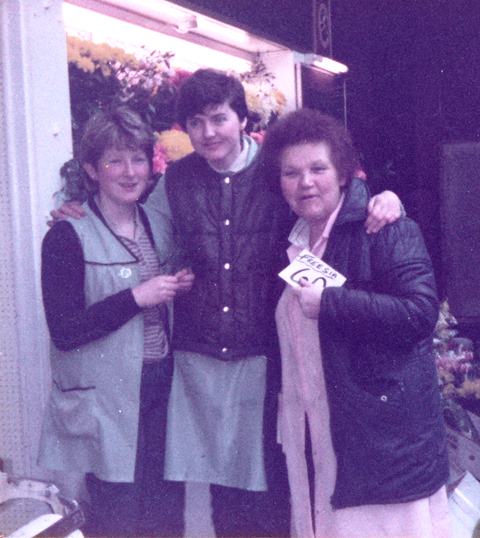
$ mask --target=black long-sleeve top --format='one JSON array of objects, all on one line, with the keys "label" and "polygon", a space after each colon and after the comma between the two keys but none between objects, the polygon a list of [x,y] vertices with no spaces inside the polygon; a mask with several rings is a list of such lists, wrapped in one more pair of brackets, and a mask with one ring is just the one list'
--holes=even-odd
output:
[{"label": "black long-sleeve top", "polygon": [[46,317],[51,337],[56,347],[63,351],[71,350],[100,338],[119,328],[141,311],[134,299],[131,288],[127,288],[87,307],[84,292],[85,270],[82,246],[73,226],[68,221],[62,221],[55,224],[47,233],[42,244],[42,269],[41,273],[43,300]]}]

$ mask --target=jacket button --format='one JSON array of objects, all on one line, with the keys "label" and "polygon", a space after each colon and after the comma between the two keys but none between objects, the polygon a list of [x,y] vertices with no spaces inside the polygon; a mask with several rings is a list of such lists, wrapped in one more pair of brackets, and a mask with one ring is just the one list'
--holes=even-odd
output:
[{"label": "jacket button", "polygon": [[229,312],[230,308],[228,306],[224,306],[222,310],[226,313]]},{"label": "jacket button", "polygon": [[381,394],[380,399],[383,402],[387,402],[388,400],[388,399],[387,395],[382,395]]},{"label": "jacket button", "polygon": [[225,270],[229,270],[231,267],[230,262],[229,264],[228,262],[224,264],[224,268]]},{"label": "jacket button", "polygon": [[225,347],[221,349],[222,353],[226,353],[228,350],[229,349]]},{"label": "jacket button", "polygon": [[224,179],[224,183],[228,185],[229,183],[230,185],[230,177],[225,177]]},{"label": "jacket button", "polygon": [[230,219],[225,219],[224,221],[224,225],[227,226],[231,225],[230,224]]}]

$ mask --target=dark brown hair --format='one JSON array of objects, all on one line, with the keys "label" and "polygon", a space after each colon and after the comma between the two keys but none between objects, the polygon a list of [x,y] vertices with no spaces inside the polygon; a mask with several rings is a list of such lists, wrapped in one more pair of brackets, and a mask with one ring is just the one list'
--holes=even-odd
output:
[{"label": "dark brown hair", "polygon": [[339,178],[345,179],[347,185],[359,167],[359,160],[348,131],[342,123],[332,117],[318,111],[303,108],[287,114],[279,119],[268,130],[263,145],[263,155],[266,174],[270,178],[272,186],[275,190],[280,188],[280,161],[285,148],[305,143],[326,143],[330,150],[330,158],[337,171]]},{"label": "dark brown hair", "polygon": [[184,81],[180,88],[176,108],[177,120],[181,126],[185,129],[187,120],[202,112],[206,107],[220,105],[226,102],[236,113],[241,122],[248,116],[248,110],[246,102],[245,92],[242,84],[237,77],[212,69],[199,69]]}]

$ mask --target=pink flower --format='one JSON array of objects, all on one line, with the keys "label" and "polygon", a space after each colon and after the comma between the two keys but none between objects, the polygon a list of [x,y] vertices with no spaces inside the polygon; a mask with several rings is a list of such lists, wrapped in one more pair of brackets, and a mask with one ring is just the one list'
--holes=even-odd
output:
[{"label": "pink flower", "polygon": [[154,147],[154,153],[152,163],[152,170],[154,174],[160,173],[163,174],[167,167],[167,155],[165,149],[160,142],[157,142]]},{"label": "pink flower", "polygon": [[182,69],[175,69],[175,73],[173,77],[169,80],[174,88],[178,89],[179,87],[184,81],[185,80],[190,77],[191,74],[192,73]]},{"label": "pink flower", "polygon": [[250,135],[257,143],[261,145],[263,142],[265,135],[265,131],[263,130],[261,131],[255,132],[251,132]]},{"label": "pink flower", "polygon": [[360,167],[359,167],[355,170],[354,177],[359,178],[363,180],[367,180],[367,176],[364,170]]}]

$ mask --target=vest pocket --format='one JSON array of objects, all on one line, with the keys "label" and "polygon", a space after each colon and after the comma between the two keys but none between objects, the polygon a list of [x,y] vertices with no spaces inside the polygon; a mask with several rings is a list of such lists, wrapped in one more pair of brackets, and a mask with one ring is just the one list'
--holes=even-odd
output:
[{"label": "vest pocket", "polygon": [[98,425],[96,417],[97,404],[95,387],[69,388],[62,388],[55,382],[50,402],[53,421],[59,435],[67,437],[71,436],[96,437],[98,432]]},{"label": "vest pocket", "polygon": [[66,388],[62,387],[58,382],[58,381],[54,379],[53,382],[56,388],[61,392],[65,393],[75,391],[86,391],[91,390],[96,388],[96,386],[94,385],[83,385],[73,386]]}]

